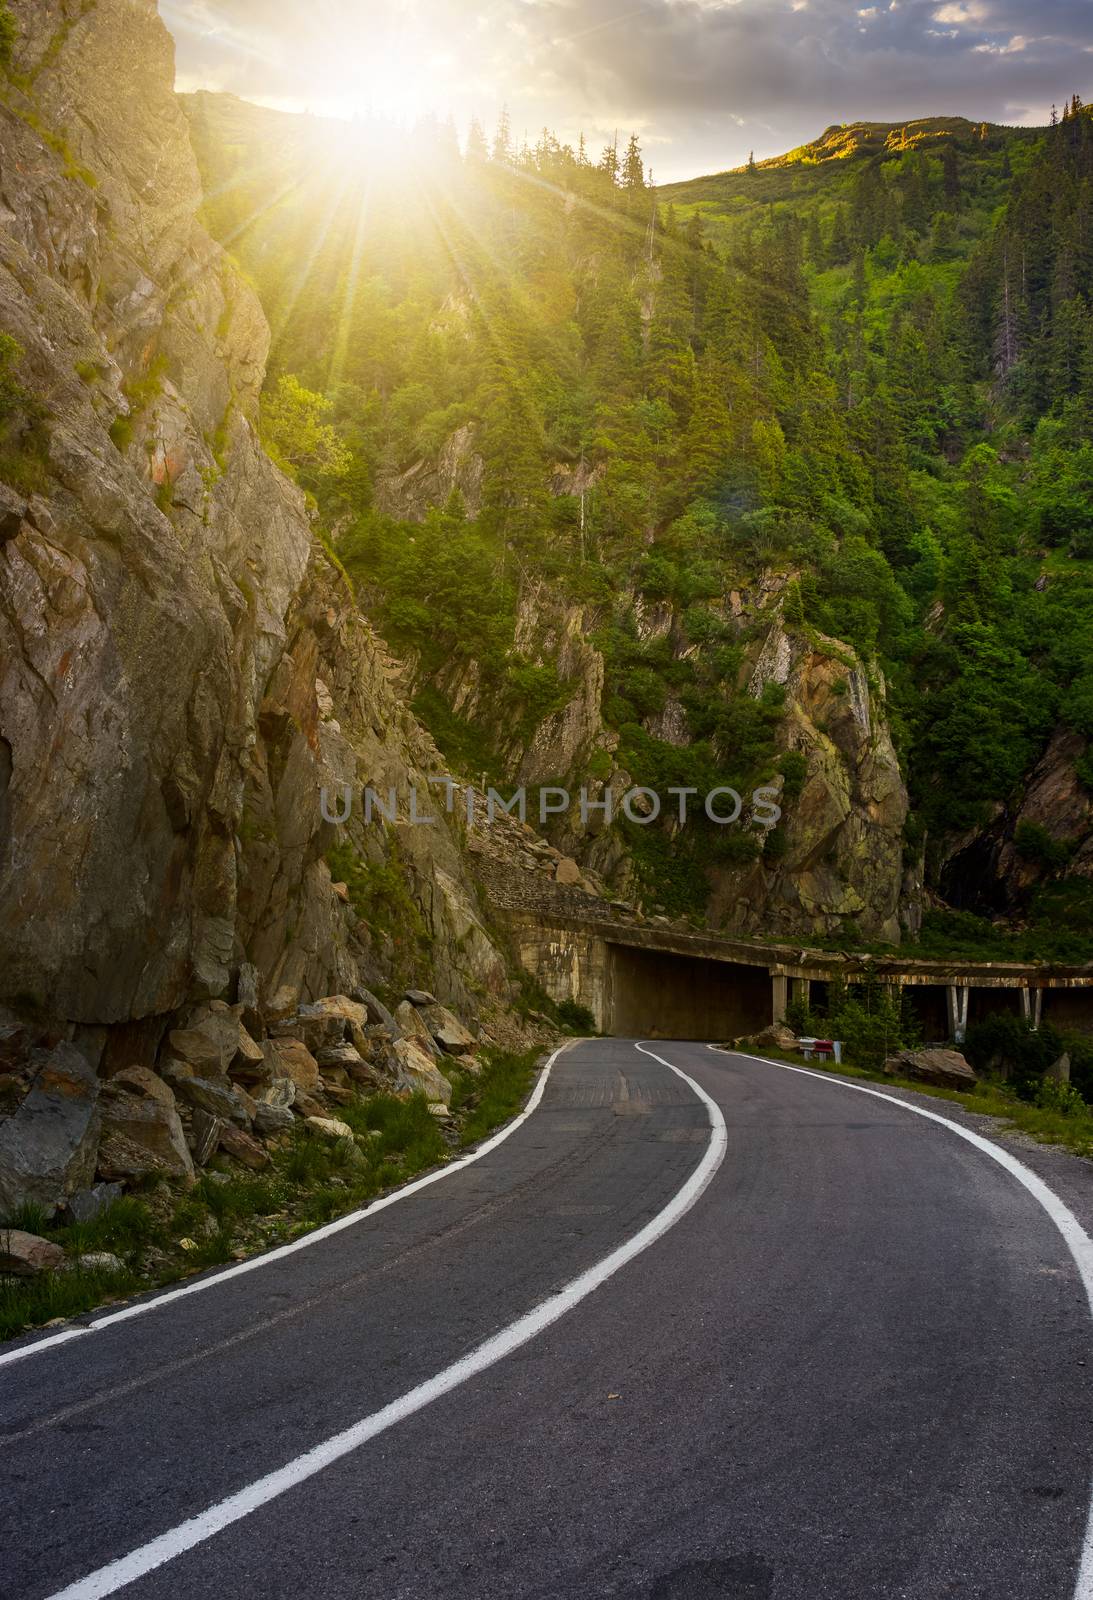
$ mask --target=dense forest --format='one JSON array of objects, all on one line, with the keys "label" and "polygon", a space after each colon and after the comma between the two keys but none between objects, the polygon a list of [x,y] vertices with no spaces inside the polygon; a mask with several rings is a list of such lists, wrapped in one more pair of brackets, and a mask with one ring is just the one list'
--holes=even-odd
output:
[{"label": "dense forest", "polygon": [[[726,605],[729,592],[774,594],[785,631],[837,655],[840,642],[879,684],[909,795],[903,854],[924,873],[926,918],[906,925],[925,945],[1088,953],[1093,924],[1089,819],[1093,782],[1093,113],[1076,98],[1041,131],[948,120],[834,129],[790,156],[664,190],[652,188],[636,138],[594,154],[544,134],[516,146],[505,117],[491,140],[427,123],[378,163],[369,136],[201,94],[186,103],[206,188],[206,219],[255,281],[273,324],[273,364],[264,417],[267,445],[314,498],[325,535],[378,627],[412,665],[416,707],[457,771],[513,779],[534,736],[574,693],[560,660],[566,607],[581,607],[582,633],[603,661],[602,746],[581,750],[582,770],[602,779],[619,768],[639,783],[747,786],[776,776],[788,809],[805,779],[805,761],[783,734],[784,691],[773,681],[754,692],[754,642],[771,625],[768,608]],[[785,831],[657,828],[631,830],[619,845],[651,907],[702,914],[710,867],[775,869]],[[1022,817],[1022,796],[1045,762],[1060,805],[1046,821]],[[665,707],[682,717],[685,736],[665,737]],[[861,939],[851,916],[833,937]]]}]

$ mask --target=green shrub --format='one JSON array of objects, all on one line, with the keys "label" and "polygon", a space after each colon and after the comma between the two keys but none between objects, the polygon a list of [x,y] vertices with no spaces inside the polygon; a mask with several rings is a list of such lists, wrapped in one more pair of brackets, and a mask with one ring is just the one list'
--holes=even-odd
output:
[{"label": "green shrub", "polygon": [[114,420],[109,429],[109,437],[119,452],[124,454],[128,449],[132,441],[134,432],[134,424],[130,415],[120,413]]},{"label": "green shrub", "polygon": [[1046,1078],[1037,1086],[1034,1102],[1039,1108],[1057,1112],[1065,1116],[1079,1116],[1084,1114],[1088,1108],[1081,1094],[1073,1084]]},{"label": "green shrub", "polygon": [[1018,855],[1048,872],[1056,872],[1065,867],[1073,853],[1073,844],[1068,840],[1057,840],[1042,825],[1023,819],[1018,823],[1014,837],[1014,845]]},{"label": "green shrub", "polygon": [[777,766],[783,777],[782,800],[791,801],[798,799],[803,789],[807,773],[807,758],[801,751],[788,751],[778,759]]},{"label": "green shrub", "polygon": [[995,1073],[1008,1079],[1021,1099],[1033,1100],[1044,1072],[1063,1053],[1063,1039],[1053,1027],[1046,1025],[1035,1031],[1022,1016],[1002,1012],[990,1014],[968,1028],[964,1049],[965,1056],[977,1072]]},{"label": "green shrub", "polygon": [[594,1035],[597,1031],[595,1017],[589,1008],[572,1000],[567,1000],[558,1005],[558,1013],[561,1024],[569,1032],[583,1036]]}]

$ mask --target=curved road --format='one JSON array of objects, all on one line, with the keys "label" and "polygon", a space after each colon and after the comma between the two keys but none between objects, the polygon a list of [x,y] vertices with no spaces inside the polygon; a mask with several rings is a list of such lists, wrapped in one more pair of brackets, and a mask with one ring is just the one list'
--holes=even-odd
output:
[{"label": "curved road", "polygon": [[[0,1593],[8,1600],[121,1593],[142,1600],[219,1595],[238,1600],[594,1600],[940,1600],[1073,1600],[1093,1472],[1093,1333],[1086,1293],[1063,1238],[1039,1202],[1005,1169],[947,1128],[841,1084],[694,1044],[635,1044],[598,1039],[559,1055],[537,1110],[482,1159],[296,1254],[0,1367]],[[552,1301],[562,1314],[517,1348],[323,1465],[323,1447]],[[570,1286],[657,1220],[667,1229],[576,1304]],[[179,1526],[227,1501],[249,1512],[227,1525]],[[165,1562],[139,1575],[113,1565],[154,1542]],[[286,1467],[275,1499],[248,1489]]]}]

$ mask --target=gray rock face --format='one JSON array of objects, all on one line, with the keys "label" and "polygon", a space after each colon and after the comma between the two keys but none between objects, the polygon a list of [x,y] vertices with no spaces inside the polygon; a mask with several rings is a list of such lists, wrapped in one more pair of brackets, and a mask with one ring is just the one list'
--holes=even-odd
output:
[{"label": "gray rock face", "polygon": [[98,1079],[90,1063],[76,1047],[63,1043],[47,1054],[39,1051],[31,1060],[36,1069],[32,1085],[15,1114],[0,1124],[0,1210],[9,1211],[27,1200],[52,1210],[66,1197],[89,1185],[93,1177],[100,1124]]},{"label": "gray rock face", "polygon": [[[195,219],[201,196],[187,124],[173,91],[173,45],[150,0],[14,0],[18,49],[3,120],[0,325],[20,343],[19,381],[47,412],[33,491],[5,492],[0,508],[0,1002],[30,996],[52,1021],[98,1030],[159,1018],[199,1077],[213,1069],[190,1034],[230,1029],[227,1022],[184,1020],[195,1002],[235,997],[246,1022],[392,975],[382,941],[333,890],[325,856],[336,836],[317,804],[320,788],[363,781],[424,785],[439,756],[400,698],[385,654],[313,537],[304,498],[263,453],[255,428],[270,334],[254,295]],[[456,840],[443,823],[408,841],[404,865],[436,952],[437,990],[458,1005],[476,988],[502,993],[505,965],[478,921]],[[381,860],[387,847],[359,822],[341,834],[365,860]],[[66,176],[63,147],[92,180]]]}]

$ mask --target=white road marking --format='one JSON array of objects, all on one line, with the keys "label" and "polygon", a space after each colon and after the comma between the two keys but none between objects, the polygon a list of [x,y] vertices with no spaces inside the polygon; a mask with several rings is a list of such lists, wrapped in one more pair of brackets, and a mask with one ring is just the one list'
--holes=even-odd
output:
[{"label": "white road marking", "polygon": [[[829,1085],[862,1093],[883,1100],[917,1116],[941,1125],[996,1161],[1024,1186],[1047,1213],[1062,1236],[1074,1260],[1087,1295],[1091,1317],[1093,1313],[1093,1241],[1072,1212],[1040,1178],[1007,1150],[948,1118],[877,1089],[850,1082],[837,1076],[737,1051],[724,1051],[730,1054],[810,1077]],[[1093,1600],[1093,1493],[1091,1489],[1090,1506],[1073,1600]],[[708,1049],[721,1051],[722,1047],[709,1044]]]},{"label": "white road marking", "polygon": [[426,1187],[474,1163],[499,1145],[530,1117],[541,1101],[550,1072],[559,1055],[579,1040],[568,1040],[547,1059],[524,1110],[470,1153],[413,1181],[364,1207],[348,1213],[296,1239],[220,1271],[168,1290],[149,1299],[134,1303],[78,1326],[70,1327],[31,1343],[0,1353],[0,1367],[46,1351],[91,1332],[96,1332],[154,1310],[186,1296],[198,1293],[280,1260],[373,1216]]},{"label": "white road marking", "polygon": [[668,1067],[690,1087],[706,1108],[712,1132],[701,1162],[672,1200],[636,1235],[541,1304],[429,1380],[283,1466],[121,1558],[110,1563],[53,1595],[50,1600],[100,1600],[184,1553],[288,1491],[532,1340],[665,1234],[697,1201],[722,1163],[727,1145],[727,1130],[720,1108],[696,1082],[669,1062],[638,1044],[634,1047]]}]

